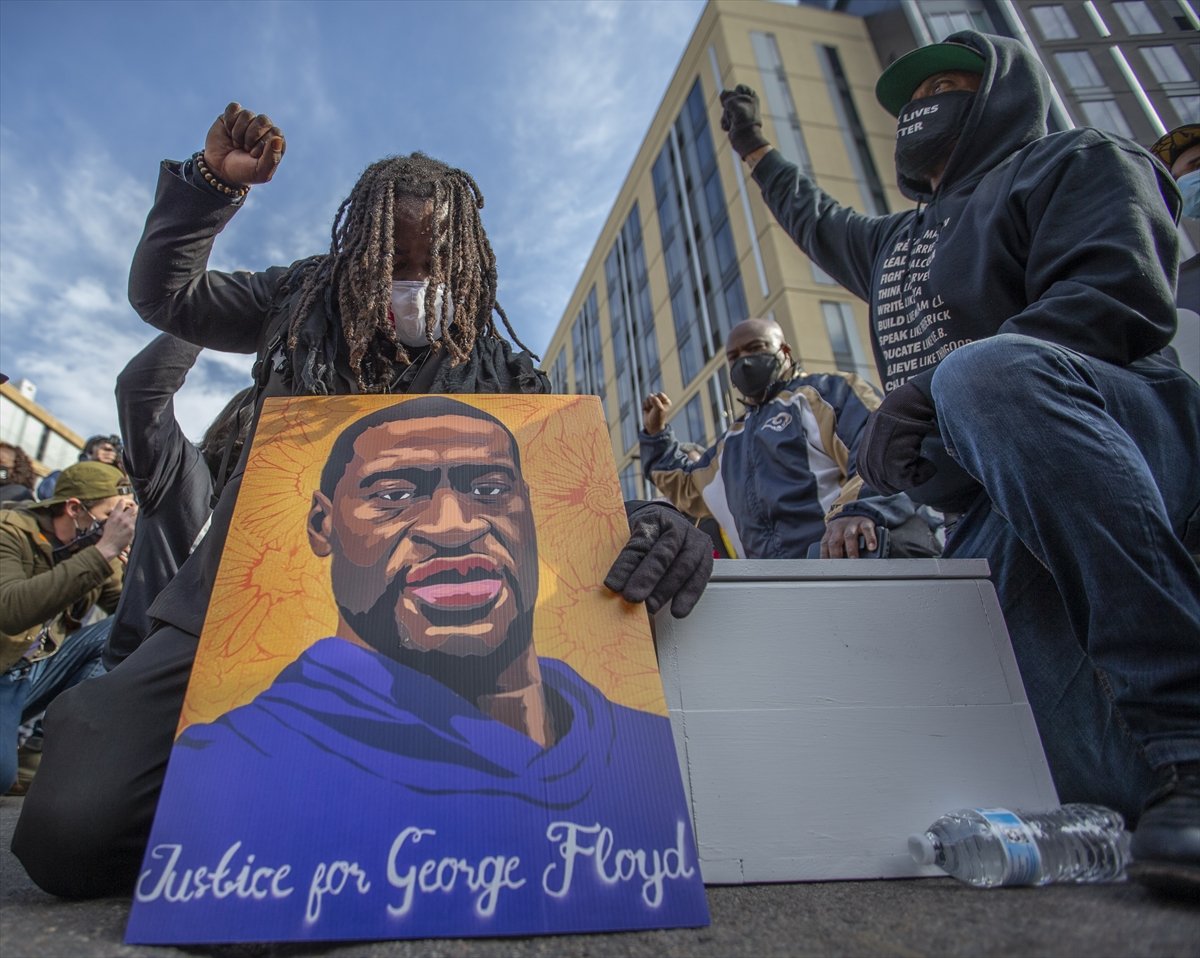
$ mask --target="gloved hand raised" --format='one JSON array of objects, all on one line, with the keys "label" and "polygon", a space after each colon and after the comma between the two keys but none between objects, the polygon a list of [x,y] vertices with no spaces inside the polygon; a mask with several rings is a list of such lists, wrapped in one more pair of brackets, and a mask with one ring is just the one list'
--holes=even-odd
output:
[{"label": "gloved hand raised", "polygon": [[936,412],[929,386],[932,375],[923,375],[900,386],[888,394],[867,421],[856,458],[858,473],[869,486],[886,495],[907,491],[929,480],[937,470],[934,464],[921,455],[921,442],[937,428]]},{"label": "gloved hand raised", "polygon": [[739,84],[732,90],[722,90],[719,95],[723,110],[721,121],[721,129],[728,133],[730,143],[742,159],[760,148],[771,145],[762,136],[762,123],[758,97],[753,89],[745,85]]},{"label": "gloved hand raised", "polygon": [[689,614],[705,588],[713,570],[712,541],[681,513],[669,505],[653,502],[638,506],[629,515],[631,537],[613,564],[604,582],[605,586],[630,602],[645,602],[648,612],[653,615],[670,600],[672,617],[682,618]]}]

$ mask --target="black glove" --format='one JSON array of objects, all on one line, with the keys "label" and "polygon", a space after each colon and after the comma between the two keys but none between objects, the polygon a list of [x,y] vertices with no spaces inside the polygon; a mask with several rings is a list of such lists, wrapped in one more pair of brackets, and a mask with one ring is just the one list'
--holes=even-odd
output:
[{"label": "black glove", "polygon": [[653,615],[669,601],[674,618],[682,618],[689,614],[705,588],[713,569],[712,543],[710,538],[690,523],[685,516],[672,507],[661,503],[649,503],[636,507],[629,515],[631,537],[613,564],[604,582],[605,586],[630,602],[645,602],[648,612]]},{"label": "black glove", "polygon": [[886,495],[907,491],[929,480],[937,470],[934,464],[920,454],[922,441],[937,429],[936,412],[929,386],[932,376],[926,375],[909,381],[889,393],[867,421],[856,458],[858,473],[869,486]]},{"label": "black glove", "polygon": [[730,143],[742,159],[762,147],[770,145],[763,137],[758,95],[748,86],[739,84],[732,91],[722,90],[719,95],[723,110],[721,121],[721,129],[728,133]]}]

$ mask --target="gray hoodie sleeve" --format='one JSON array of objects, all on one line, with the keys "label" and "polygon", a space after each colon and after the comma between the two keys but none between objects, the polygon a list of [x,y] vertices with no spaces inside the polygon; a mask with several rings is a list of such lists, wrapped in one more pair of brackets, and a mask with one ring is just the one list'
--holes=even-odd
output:
[{"label": "gray hoodie sleeve", "polygon": [[872,283],[873,263],[880,248],[906,214],[867,216],[839,204],[773,148],[764,156],[754,169],[752,176],[761,188],[764,200],[776,219],[803,252],[841,285],[864,300],[869,298]]}]

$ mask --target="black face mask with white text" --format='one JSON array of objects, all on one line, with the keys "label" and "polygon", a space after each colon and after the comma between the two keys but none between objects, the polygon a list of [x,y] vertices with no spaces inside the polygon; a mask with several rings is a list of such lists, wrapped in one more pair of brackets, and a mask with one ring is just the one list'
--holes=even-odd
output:
[{"label": "black face mask with white text", "polygon": [[928,182],[930,175],[949,159],[973,104],[975,93],[967,90],[955,90],[912,101],[901,110],[898,117],[895,162],[900,181]]}]

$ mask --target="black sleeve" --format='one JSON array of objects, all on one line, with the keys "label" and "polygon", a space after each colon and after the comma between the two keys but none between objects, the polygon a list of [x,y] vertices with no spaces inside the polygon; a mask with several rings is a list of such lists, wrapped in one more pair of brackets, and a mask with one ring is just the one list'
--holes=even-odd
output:
[{"label": "black sleeve", "polygon": [[865,300],[870,296],[873,267],[877,252],[905,214],[882,216],[867,216],[839,204],[775,149],[766,154],[754,168],[752,176],[761,188],[764,200],[778,222],[805,254],[846,289]]},{"label": "black sleeve", "polygon": [[129,280],[129,296],[132,306],[147,323],[196,345],[222,351],[244,353],[256,353],[272,299],[287,270],[276,266],[264,272],[222,272],[205,270],[214,240],[239,207],[239,203],[189,182],[181,164],[165,161],[161,167],[156,196],[133,260]]},{"label": "black sleeve", "polygon": [[174,415],[173,396],[181,388],[202,348],[163,333],[138,353],[118,376],[115,392],[127,471],[143,511],[155,509],[163,493],[161,476],[176,474],[175,463],[188,441]]},{"label": "black sleeve", "polygon": [[1169,203],[1178,205],[1178,193],[1146,152],[1105,137],[1057,163],[1026,200],[1025,212],[1029,243],[1026,277],[1027,307],[1001,325],[1000,332],[1022,334],[1058,344],[1108,362],[1124,365],[1157,351],[1170,342],[1178,319],[1172,295],[1180,257],[1178,235]]}]

